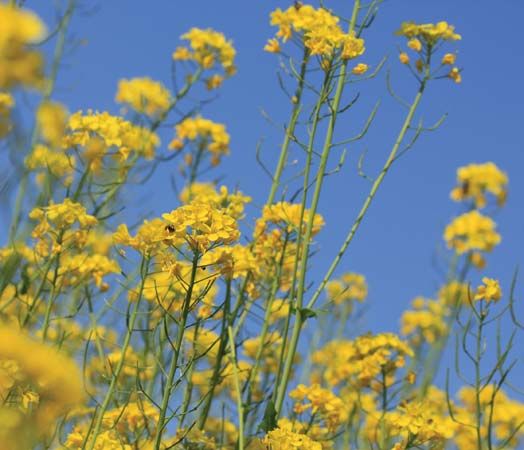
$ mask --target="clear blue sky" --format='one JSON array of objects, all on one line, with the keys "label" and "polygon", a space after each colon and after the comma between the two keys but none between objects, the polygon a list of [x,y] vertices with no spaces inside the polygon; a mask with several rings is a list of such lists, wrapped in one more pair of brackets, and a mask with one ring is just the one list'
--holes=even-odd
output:
[{"label": "clear blue sky", "polygon": [[[492,160],[510,175],[510,194],[507,205],[496,217],[504,241],[489,258],[486,274],[499,278],[507,292],[512,272],[517,264],[524,266],[524,146],[524,90],[521,79],[523,70],[521,26],[524,4],[521,0],[438,0],[386,0],[372,29],[366,36],[366,62],[375,66],[383,55],[390,56],[385,67],[391,67],[394,86],[409,100],[417,87],[397,60],[397,45],[404,43],[392,33],[404,19],[425,22],[446,20],[455,25],[463,40],[457,44],[459,65],[464,69],[462,85],[457,86],[446,80],[431,84],[420,111],[429,124],[447,111],[450,116],[438,132],[422,136],[414,150],[393,167],[340,269],[365,273],[370,286],[370,308],[365,322],[374,330],[396,330],[400,313],[415,295],[432,296],[441,280],[432,263],[437,246],[441,245],[444,226],[460,208],[448,199],[457,167],[466,163]],[[232,138],[232,154],[218,170],[229,186],[238,186],[259,204],[266,199],[269,182],[255,160],[255,146],[258,139],[265,136],[264,157],[269,166],[274,166],[281,135],[261,117],[260,108],[279,121],[286,121],[289,105],[279,90],[276,77],[277,58],[261,51],[265,42],[274,32],[269,25],[268,13],[277,6],[286,7],[291,2],[273,1],[159,0],[152,2],[133,0],[107,0],[97,2],[97,10],[75,17],[73,24],[76,37],[86,41],[68,56],[59,80],[56,98],[66,103],[71,111],[90,108],[118,112],[113,100],[119,78],[147,75],[169,84],[170,56],[181,34],[193,26],[215,28],[233,39],[238,52],[238,74],[224,85],[217,100],[203,111],[207,117],[226,123]],[[317,281],[338,247],[363,200],[369,184],[357,175],[356,163],[361,152],[367,147],[366,169],[373,174],[385,160],[403,119],[403,109],[387,95],[384,72],[378,78],[363,85],[351,85],[353,92],[362,91],[362,103],[339,122],[340,137],[353,134],[364,120],[364,115],[378,98],[383,104],[368,139],[349,148],[349,156],[341,173],[328,179],[321,209],[328,225],[319,237],[321,252],[315,257],[314,268]],[[177,167],[167,165],[144,189],[136,202],[141,211],[164,212],[177,205],[167,178]],[[47,3],[27,2],[28,7],[36,7],[49,21],[54,17]],[[335,10],[348,15],[352,1],[329,1]],[[257,212],[254,206],[249,210],[252,218]],[[332,156],[331,167],[336,164],[337,156]],[[168,131],[163,140],[166,145],[170,136]]]}]

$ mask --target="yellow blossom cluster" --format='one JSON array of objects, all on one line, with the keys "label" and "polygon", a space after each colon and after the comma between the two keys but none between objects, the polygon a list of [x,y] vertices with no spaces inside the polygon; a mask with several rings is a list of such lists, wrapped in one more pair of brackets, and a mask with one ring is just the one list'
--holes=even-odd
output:
[{"label": "yellow blossom cluster", "polygon": [[[194,61],[202,68],[208,70],[215,68],[219,63],[224,71],[226,76],[231,76],[237,71],[234,63],[236,52],[231,41],[226,39],[225,35],[211,29],[202,29],[194,27],[188,32],[182,35],[182,39],[189,41],[189,48],[183,46],[177,47],[173,54],[174,61]],[[217,83],[216,76],[214,83]]]},{"label": "yellow blossom cluster", "polygon": [[329,389],[322,388],[319,384],[315,384],[308,386],[301,384],[289,393],[290,398],[295,401],[293,409],[295,413],[300,414],[310,410],[313,417],[324,421],[327,428],[332,432],[336,431],[338,427],[348,419],[348,414],[347,405]]},{"label": "yellow blossom cluster", "polygon": [[453,307],[459,304],[469,304],[471,296],[469,285],[466,283],[460,282],[456,280],[453,280],[441,287],[438,292],[437,296],[439,300],[443,302],[449,307]]},{"label": "yellow blossom cluster", "polygon": [[126,161],[131,153],[151,160],[154,156],[155,149],[160,143],[159,136],[147,129],[136,125],[117,116],[113,116],[106,112],[99,113],[89,110],[86,115],[80,111],[70,116],[68,126],[68,132],[64,137],[62,144],[64,148],[84,147],[83,156],[88,163],[91,170],[97,173],[103,166],[103,159],[109,152],[111,148],[115,147],[117,151],[113,154],[120,163]]},{"label": "yellow blossom cluster", "polygon": [[441,21],[435,24],[430,23],[424,24],[417,24],[413,22],[403,22],[400,29],[395,33],[398,35],[404,36],[409,39],[413,39],[415,38],[422,39],[426,44],[435,45],[439,40],[450,41],[460,40],[461,36],[455,32],[455,28],[445,21]]},{"label": "yellow blossom cluster", "polygon": [[0,139],[7,135],[10,131],[12,126],[10,119],[10,115],[11,111],[15,104],[14,99],[11,94],[4,92],[0,92]]},{"label": "yellow blossom cluster", "polygon": [[509,397],[507,393],[499,386],[492,384],[488,384],[479,392],[477,404],[477,393],[473,387],[462,387],[456,396],[461,402],[453,407],[453,414],[456,419],[454,442],[459,450],[467,450],[477,446],[477,431],[476,427],[478,406],[480,409],[480,434],[484,439],[491,433],[491,441],[499,447],[520,448],[524,434],[522,427],[522,419],[524,412],[524,404]]},{"label": "yellow blossom cluster", "polygon": [[479,251],[490,252],[494,247],[500,243],[501,237],[497,232],[495,222],[489,217],[483,215],[476,210],[472,210],[457,217],[445,228],[444,237],[447,243],[448,247],[453,249],[459,254],[463,254],[472,251]]},{"label": "yellow blossom cluster", "polygon": [[55,102],[45,101],[38,108],[36,117],[40,134],[47,144],[54,148],[59,148],[61,144],[65,131],[67,125],[68,113],[66,109],[62,104]]},{"label": "yellow blossom cluster", "polygon": [[[273,224],[289,233],[295,232],[299,233],[304,231],[310,218],[310,211],[306,209],[302,212],[301,205],[287,202],[279,202],[269,205],[265,205],[263,209],[261,218],[257,219],[254,235],[258,236],[263,233],[268,229],[270,224]],[[313,218],[312,236],[317,234],[324,225],[324,219],[320,214],[316,213]]]},{"label": "yellow blossom cluster", "polygon": [[[225,125],[211,121],[200,116],[192,118],[187,118],[175,127],[176,131],[176,136],[169,145],[169,148],[175,150],[181,150],[188,141],[196,144],[198,154],[194,157],[198,159],[202,152],[207,151],[211,154],[211,161],[212,165],[217,165],[220,161],[221,157],[229,154],[230,137],[226,130]],[[186,161],[189,165],[194,161],[192,156]]]},{"label": "yellow blossom cluster", "polygon": [[127,225],[123,224],[119,224],[113,236],[114,243],[120,245],[130,247],[144,254],[154,254],[165,247],[164,241],[169,237],[168,231],[166,228],[166,223],[161,219],[157,218],[152,220],[145,220],[135,233],[135,236],[131,236]]},{"label": "yellow blossom cluster", "polygon": [[499,206],[504,204],[507,196],[507,190],[508,178],[507,174],[502,171],[492,162],[488,162],[483,164],[472,164],[461,167],[457,170],[457,180],[458,186],[453,189],[451,193],[451,198],[456,201],[463,201],[472,200],[476,209],[484,208],[487,204],[486,194],[491,193],[495,198]]},{"label": "yellow blossom cluster", "polygon": [[[347,60],[356,58],[365,52],[364,40],[355,36],[355,33],[344,33],[339,24],[339,18],[324,8],[315,8],[310,5],[297,4],[296,4],[283,11],[279,7],[271,13],[271,25],[279,27],[275,38],[269,40],[264,50],[275,53],[280,51],[280,45],[278,38],[285,42],[293,37],[293,33],[301,36],[304,45],[309,51],[311,55],[317,55],[329,59],[333,56],[335,51],[340,50],[341,59]],[[354,73],[359,74],[364,73],[368,67],[364,65],[359,65]]]},{"label": "yellow blossom cluster", "polygon": [[37,439],[52,432],[55,420],[83,401],[84,395],[80,371],[74,362],[54,349],[32,339],[15,328],[0,325],[0,398],[2,402],[0,409],[0,436],[3,447],[15,450],[25,450],[32,447],[32,439]]},{"label": "yellow blossom cluster", "polygon": [[52,203],[45,207],[37,207],[30,212],[29,217],[33,220],[39,221],[33,232],[33,237],[37,238],[48,232],[50,228],[50,224],[54,225],[55,230],[64,230],[70,227],[76,223],[84,228],[95,226],[98,222],[96,217],[88,214],[86,208],[81,204],[73,201],[69,198],[65,198],[62,203]]},{"label": "yellow blossom cluster", "polygon": [[280,426],[268,432],[262,440],[262,443],[266,448],[274,450],[322,450],[322,446],[320,443],[313,440],[306,435],[292,431],[292,425],[288,423]]},{"label": "yellow blossom cluster", "polygon": [[119,81],[115,101],[119,103],[123,103],[128,105],[135,111],[146,115],[152,118],[158,117],[168,111],[171,106],[173,100],[169,91],[163,84],[148,77],[124,79]]},{"label": "yellow blossom cluster", "polygon": [[44,145],[37,144],[29,155],[25,159],[25,165],[28,170],[37,172],[36,179],[39,184],[43,184],[46,174],[49,173],[54,177],[61,180],[65,186],[70,186],[74,178],[76,163],[75,157],[58,150],[53,150]]},{"label": "yellow blossom cluster", "polygon": [[223,244],[228,244],[232,243],[238,239],[240,235],[235,218],[206,204],[200,203],[193,203],[179,207],[173,211],[162,216],[166,223],[166,229],[169,234],[169,239],[182,239],[186,241],[193,250],[203,253],[213,247]]},{"label": "yellow blossom cluster", "polygon": [[43,80],[43,57],[38,51],[31,49],[30,45],[35,43],[44,38],[46,31],[44,24],[33,12],[2,3],[0,3],[0,21],[2,25],[0,29],[0,89],[11,89],[20,85],[27,87],[41,87]]},{"label": "yellow blossom cluster", "polygon": [[492,302],[497,302],[501,299],[502,295],[502,291],[498,280],[492,279],[487,277],[483,277],[482,282],[483,284],[478,287],[476,291],[473,299],[476,301],[480,300],[484,300],[488,303]]},{"label": "yellow blossom cluster", "polygon": [[185,187],[181,192],[179,197],[182,203],[187,204],[194,201],[200,203],[204,203],[216,208],[223,210],[229,215],[237,219],[241,219],[244,215],[244,211],[245,205],[252,201],[251,197],[243,195],[240,191],[230,193],[226,186],[220,186],[217,191],[216,187],[213,183],[195,182]]},{"label": "yellow blossom cluster", "polygon": [[344,274],[339,278],[327,283],[326,288],[327,295],[329,300],[338,305],[344,303],[355,301],[362,302],[366,299],[368,293],[368,289],[365,277],[361,274],[353,273],[349,272]]},{"label": "yellow blossom cluster", "polygon": [[[420,55],[415,64],[415,68],[419,73],[429,68],[431,55],[439,42],[444,41],[453,41],[460,40],[461,36],[455,32],[455,27],[444,21],[434,24],[430,23],[424,24],[417,24],[413,22],[403,22],[396,34],[408,38],[407,47]],[[456,61],[456,54],[452,53],[446,53],[441,60],[441,67],[445,66],[454,65]],[[456,67],[452,67],[447,76],[456,83],[461,83],[462,79],[460,69]],[[400,62],[406,65],[410,64],[410,57],[406,52],[402,51],[399,55]]]},{"label": "yellow blossom cluster", "polygon": [[446,334],[448,330],[446,319],[450,313],[449,309],[443,301],[437,300],[426,299],[422,297],[417,297],[412,302],[412,309],[404,312],[401,318],[401,335],[409,336],[414,345],[422,344],[422,340],[430,344],[434,343],[438,338]]},{"label": "yellow blossom cluster", "polygon": [[393,376],[396,370],[404,366],[406,357],[412,357],[414,353],[407,343],[400,339],[397,335],[390,333],[361,335],[354,340],[335,340],[330,342],[322,348],[314,353],[312,358],[313,362],[323,368],[323,377],[330,386],[335,386],[342,382],[348,382],[353,379],[363,386],[369,386],[377,376],[384,374],[389,377]]},{"label": "yellow blossom cluster", "polygon": [[397,443],[395,448],[402,449],[409,448],[408,444],[416,448],[420,448],[425,445],[429,445],[432,448],[442,448],[446,440],[453,436],[454,422],[447,416],[443,416],[439,411],[435,411],[427,401],[414,401],[412,402],[403,402],[393,411],[386,413],[385,421],[390,429],[393,436],[398,436],[402,438],[402,443]]}]

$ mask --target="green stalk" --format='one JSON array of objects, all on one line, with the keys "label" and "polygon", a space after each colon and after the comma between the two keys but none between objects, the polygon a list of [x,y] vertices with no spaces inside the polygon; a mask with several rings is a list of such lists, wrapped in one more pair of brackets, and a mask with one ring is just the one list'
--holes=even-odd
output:
[{"label": "green stalk", "polygon": [[233,373],[235,388],[237,396],[236,400],[237,404],[237,414],[239,419],[238,442],[238,450],[244,450],[244,418],[243,408],[242,397],[239,378],[235,345],[232,327],[228,325],[228,332],[230,347],[230,356],[231,362],[233,369]]},{"label": "green stalk", "polygon": [[138,297],[133,306],[127,327],[127,331],[124,340],[121,351],[120,359],[113,373],[110,385],[102,404],[98,410],[93,429],[92,438],[88,445],[89,434],[87,435],[82,448],[89,450],[94,450],[96,443],[97,437],[100,432],[105,412],[106,412],[113,397],[118,380],[118,378],[124,366],[127,351],[129,347],[139,309],[140,304],[142,297],[144,286],[149,264],[149,260],[143,257],[141,263],[141,283]]},{"label": "green stalk", "polygon": [[293,100],[293,105],[290,122],[286,129],[286,133],[283,141],[279,158],[274,174],[270,191],[266,204],[269,205],[273,203],[279,186],[281,177],[286,163],[290,144],[300,113],[302,96],[305,78],[307,63],[309,58],[307,49],[305,49],[301,65],[300,76]]},{"label": "green stalk", "polygon": [[327,284],[353,239],[375,196],[387,173],[394,162],[401,144],[402,143],[412,121],[420,102],[428,79],[424,79],[421,84],[414,100],[410,107],[407,115],[398,136],[386,162],[378,176],[374,182],[371,189],[358,214],[356,219],[351,228],[345,240],[317,289],[313,295],[307,307],[312,308]]},{"label": "green stalk", "polygon": [[[280,414],[291,372],[293,361],[297,348],[301,330],[304,320],[302,313],[307,268],[308,254],[311,240],[315,214],[317,210],[324,177],[332,143],[333,135],[338,111],[346,78],[347,61],[344,61],[340,69],[330,118],[318,169],[313,196],[301,251],[301,264],[295,309],[296,316],[293,328],[290,344],[284,365],[282,378],[279,382],[275,406],[277,414]],[[349,33],[354,31],[358,14],[360,7],[360,0],[355,0],[349,27]]]},{"label": "green stalk", "polygon": [[220,375],[223,357],[226,351],[226,347],[228,342],[228,326],[232,326],[232,321],[235,316],[230,314],[231,288],[231,280],[228,280],[226,288],[226,295],[224,304],[224,308],[221,327],[220,340],[216,358],[211,379],[211,385],[209,390],[206,394],[206,399],[198,421],[198,427],[201,431],[204,429],[211,407],[216,386],[220,383]]},{"label": "green stalk", "polygon": [[155,450],[159,450],[163,433],[166,426],[165,420],[169,403],[173,388],[173,382],[178,365],[178,361],[180,353],[187,320],[191,304],[191,299],[197,271],[199,254],[195,253],[193,260],[192,269],[190,277],[190,280],[184,301],[182,311],[182,315],[178,326],[176,342],[173,350],[174,352],[170,365],[164,389],[159,418],[155,435]]}]

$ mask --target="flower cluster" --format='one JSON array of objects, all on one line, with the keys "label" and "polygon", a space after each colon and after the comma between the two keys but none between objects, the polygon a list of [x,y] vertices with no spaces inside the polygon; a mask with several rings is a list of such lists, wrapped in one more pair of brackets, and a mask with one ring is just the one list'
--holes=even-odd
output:
[{"label": "flower cluster", "polygon": [[[451,25],[444,21],[434,24],[430,23],[426,24],[417,24],[413,22],[404,22],[395,34],[406,37],[408,40],[407,47],[419,55],[414,66],[418,72],[429,71],[431,57],[440,42],[461,40],[461,36],[455,32],[454,26]],[[456,61],[456,54],[452,53],[445,53],[441,60],[441,68],[454,65]],[[458,84],[462,81],[460,70],[456,67],[452,67],[446,75]],[[401,52],[399,55],[400,62],[406,65],[410,64],[410,56],[405,52]]]},{"label": "flower cluster", "polygon": [[[280,44],[278,38],[285,42],[292,38],[294,34],[300,35],[304,45],[309,51],[311,55],[319,55],[326,58],[331,58],[336,50],[340,50],[341,57],[346,60],[353,59],[363,54],[365,50],[363,39],[356,37],[354,33],[344,33],[339,24],[339,18],[335,16],[325,8],[315,8],[310,5],[295,4],[284,11],[278,8],[271,13],[271,25],[279,27],[275,38],[271,39],[265,47],[266,51],[275,52],[280,51]],[[357,71],[365,72],[362,67]]]},{"label": "flower cluster", "polygon": [[39,106],[37,113],[37,122],[40,133],[45,142],[54,148],[59,148],[61,144],[65,131],[68,117],[68,113],[66,109],[62,104],[50,101],[46,101]]},{"label": "flower cluster", "polygon": [[430,445],[430,448],[442,448],[446,439],[453,437],[453,421],[448,417],[442,415],[440,411],[435,411],[428,402],[404,402],[399,405],[397,409],[386,414],[385,421],[390,428],[392,436],[399,436],[403,439],[393,447],[393,450],[402,450],[408,448],[423,448],[420,446]]},{"label": "flower cluster", "polygon": [[36,179],[39,184],[42,184],[46,174],[50,174],[57,179],[61,179],[64,185],[68,186],[72,184],[75,172],[76,162],[75,157],[58,150],[53,150],[46,146],[37,143],[32,152],[25,158],[25,167],[31,171],[37,172]]},{"label": "flower cluster", "polygon": [[326,291],[329,300],[338,305],[339,304],[355,301],[362,302],[366,299],[368,293],[368,289],[365,277],[361,274],[353,273],[349,272],[344,274],[338,279],[328,282],[326,286]]},{"label": "flower cluster", "polygon": [[401,319],[401,335],[411,335],[410,341],[415,345],[421,344],[423,341],[432,344],[440,337],[446,334],[448,330],[448,326],[446,320],[449,314],[449,309],[443,301],[426,299],[422,297],[417,297],[412,302],[412,310],[408,310],[403,313]]},{"label": "flower cluster", "polygon": [[476,209],[457,217],[445,228],[444,237],[447,243],[448,247],[453,249],[459,254],[463,254],[472,251],[479,251],[490,252],[494,247],[500,243],[501,239],[500,235],[495,230],[496,226],[495,222],[489,217],[481,215]]},{"label": "flower cluster", "polygon": [[0,436],[5,447],[14,450],[24,450],[33,446],[31,440],[39,438],[50,433],[55,420],[80,404],[85,399],[80,372],[74,362],[54,349],[37,342],[14,328],[0,325],[0,397],[2,401],[0,408]]},{"label": "flower cluster", "polygon": [[[224,125],[199,116],[192,118],[188,118],[184,120],[176,126],[176,136],[170,143],[169,148],[176,150],[181,150],[188,141],[194,143],[197,149],[196,159],[201,157],[202,152],[207,151],[211,154],[211,161],[212,165],[217,165],[223,155],[228,155],[229,151],[230,137]],[[189,165],[193,163],[193,156],[186,161]]]},{"label": "flower cluster", "polygon": [[313,362],[324,368],[324,379],[329,385],[334,386],[344,381],[348,381],[353,377],[361,386],[368,386],[379,375],[384,374],[388,376],[393,376],[396,370],[404,366],[406,357],[412,357],[414,353],[407,343],[400,339],[397,335],[390,333],[381,333],[383,334],[358,336],[355,340],[339,340],[331,341],[324,347],[313,354]]},{"label": "flower cluster", "polygon": [[319,443],[314,441],[306,435],[292,431],[291,424],[287,424],[287,426],[280,426],[268,432],[262,440],[262,443],[266,448],[274,450],[294,450],[298,449],[305,450],[322,450],[322,445]]},{"label": "flower cluster", "polygon": [[[173,54],[174,61],[194,61],[203,69],[209,70],[215,68],[219,63],[222,68],[226,76],[231,76],[237,71],[234,63],[236,52],[231,41],[227,39],[222,33],[209,29],[191,28],[190,31],[182,35],[182,39],[187,40],[190,48],[182,46],[177,47]],[[217,82],[215,77],[215,84]]]},{"label": "flower cluster", "polygon": [[229,215],[237,219],[241,219],[244,215],[245,205],[251,201],[251,197],[243,195],[241,192],[236,192],[230,193],[226,186],[220,186],[217,192],[215,184],[209,183],[205,183],[195,182],[185,187],[181,192],[179,197],[182,203],[187,204],[193,202],[203,203],[224,211]]},{"label": "flower cluster", "polygon": [[86,115],[80,111],[74,114],[69,118],[68,129],[69,133],[65,135],[62,144],[64,148],[68,148],[80,146],[84,148],[83,156],[88,163],[92,171],[97,172],[103,167],[103,159],[113,147],[117,150],[114,155],[120,163],[126,161],[131,153],[149,159],[154,157],[155,149],[160,143],[158,136],[149,130],[131,123],[118,116],[113,116],[106,112],[100,113],[89,110]]},{"label": "flower cluster", "polygon": [[[278,228],[290,233],[294,232],[299,233],[304,231],[310,219],[310,211],[306,209],[302,212],[301,205],[287,202],[279,202],[274,204],[264,206],[261,217],[256,222],[254,235],[257,236],[263,233],[268,229],[270,224],[276,225]],[[316,213],[313,218],[312,236],[317,234],[324,225],[324,219],[320,214]]]},{"label": "flower cluster", "polygon": [[451,191],[451,198],[456,201],[464,201],[471,200],[477,209],[484,208],[487,204],[486,194],[490,193],[495,197],[498,205],[504,205],[507,195],[508,176],[502,171],[492,162],[488,162],[483,164],[472,164],[461,167],[457,170],[457,181],[458,185]]},{"label": "flower cluster", "polygon": [[296,402],[293,409],[295,413],[300,414],[310,410],[312,415],[316,418],[324,421],[328,429],[333,432],[343,423],[348,419],[348,411],[345,403],[328,389],[323,388],[316,384],[309,386],[301,384],[289,393],[290,398]]},{"label": "flower cluster", "polygon": [[492,301],[497,302],[501,299],[502,295],[502,291],[498,280],[492,279],[487,277],[483,277],[482,280],[483,284],[478,287],[473,298],[475,301],[480,300],[484,300],[488,303]]},{"label": "flower cluster", "polygon": [[4,3],[0,3],[0,21],[2,27],[0,31],[0,89],[11,89],[20,85],[30,87],[41,87],[43,80],[43,59],[40,53],[29,47],[43,38],[46,32],[45,26],[35,14],[29,11],[10,6]]},{"label": "flower cluster", "polygon": [[118,82],[118,88],[115,99],[119,103],[123,103],[128,105],[135,111],[146,115],[152,118],[158,117],[168,111],[171,106],[173,100],[169,91],[163,84],[148,77],[141,77],[143,78],[123,79]]},{"label": "flower cluster", "polygon": [[170,213],[163,214],[163,218],[166,223],[166,229],[168,233],[168,239],[184,239],[194,251],[204,253],[211,248],[223,244],[228,244],[232,243],[238,239],[240,234],[237,227],[237,223],[235,219],[229,215],[206,204],[196,203],[192,203],[180,207]]}]

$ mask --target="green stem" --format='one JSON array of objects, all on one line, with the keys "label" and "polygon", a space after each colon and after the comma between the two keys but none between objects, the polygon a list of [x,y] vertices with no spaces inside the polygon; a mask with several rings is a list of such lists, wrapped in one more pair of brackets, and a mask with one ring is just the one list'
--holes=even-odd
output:
[{"label": "green stem", "polygon": [[[325,174],[327,163],[332,145],[332,141],[338,112],[346,79],[347,61],[344,61],[340,69],[330,117],[317,174],[314,191],[301,250],[301,266],[300,270],[295,309],[295,319],[289,348],[287,353],[281,380],[279,380],[278,391],[276,399],[276,408],[277,414],[280,414],[291,372],[294,357],[297,350],[298,342],[304,320],[302,315],[303,301],[305,290],[305,286],[309,248],[313,232],[314,219],[319,203],[321,190]],[[355,0],[351,19],[349,27],[349,33],[353,32],[356,24],[357,15],[360,8],[360,0]]]},{"label": "green stem", "polygon": [[237,359],[236,355],[235,344],[232,327],[228,325],[228,332],[230,348],[230,356],[231,362],[233,369],[233,375],[236,393],[237,411],[238,418],[239,423],[238,438],[238,450],[244,450],[244,418],[242,398],[240,383],[238,372]]},{"label": "green stem", "polygon": [[372,187],[359,212],[356,219],[351,228],[345,240],[317,289],[313,295],[307,307],[312,308],[327,284],[342,258],[353,239],[375,196],[387,173],[394,162],[401,144],[411,123],[421,100],[427,80],[423,80],[403,124],[399,134],[394,144],[387,160],[378,176],[373,183]]},{"label": "green stem", "polygon": [[128,321],[126,333],[122,347],[119,361],[112,376],[111,382],[102,404],[98,410],[94,424],[92,438],[88,444],[89,435],[87,436],[82,447],[88,450],[94,450],[96,443],[97,437],[101,430],[102,425],[105,412],[106,412],[113,397],[118,380],[125,363],[127,350],[128,350],[133,332],[138,313],[149,264],[148,258],[143,257],[141,263],[141,283],[138,297],[134,304]]},{"label": "green stem", "polygon": [[174,386],[173,382],[178,365],[178,361],[180,353],[187,320],[191,304],[191,300],[197,272],[199,255],[196,252],[193,258],[191,274],[187,292],[184,300],[180,322],[178,325],[177,336],[169,369],[164,389],[159,418],[155,435],[155,450],[159,450],[163,433],[167,424],[165,420],[169,403]]},{"label": "green stem", "polygon": [[286,129],[286,133],[281,148],[279,159],[275,170],[269,195],[266,204],[269,205],[273,203],[279,186],[281,177],[286,163],[290,143],[294,134],[295,128],[300,114],[301,104],[301,99],[304,85],[307,63],[309,58],[307,48],[304,51],[297,88],[293,100],[293,105],[290,123]]}]

